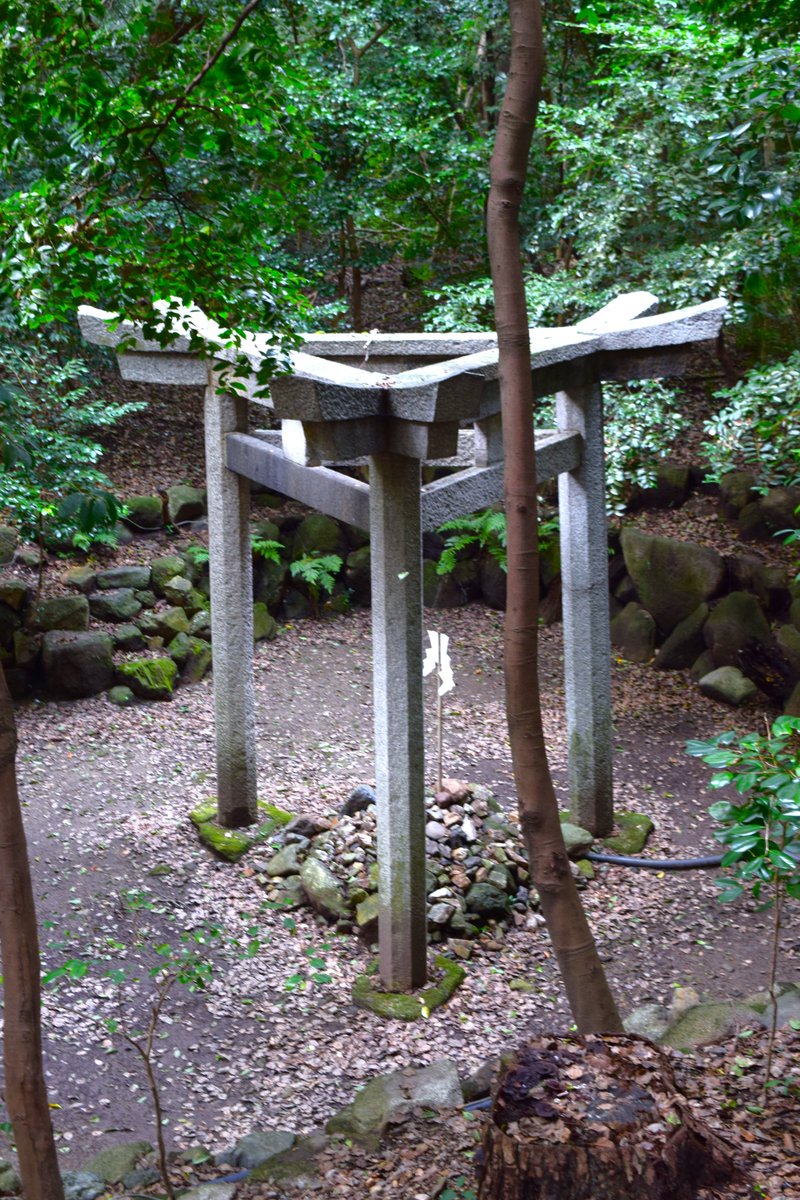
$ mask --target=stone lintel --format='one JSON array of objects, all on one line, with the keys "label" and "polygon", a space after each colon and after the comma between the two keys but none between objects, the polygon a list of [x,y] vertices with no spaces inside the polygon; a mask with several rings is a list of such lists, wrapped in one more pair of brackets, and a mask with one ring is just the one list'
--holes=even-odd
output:
[{"label": "stone lintel", "polygon": [[226,459],[228,468],[247,478],[299,501],[318,511],[364,529],[369,526],[369,488],[366,484],[323,466],[311,467],[301,466],[287,459],[280,448],[259,437],[248,434],[237,433],[228,435]]},{"label": "stone lintel", "polygon": [[208,375],[208,361],[194,354],[182,353],[161,350],[156,352],[146,352],[124,353],[118,356],[121,377],[127,381],[176,386],[205,386]]}]

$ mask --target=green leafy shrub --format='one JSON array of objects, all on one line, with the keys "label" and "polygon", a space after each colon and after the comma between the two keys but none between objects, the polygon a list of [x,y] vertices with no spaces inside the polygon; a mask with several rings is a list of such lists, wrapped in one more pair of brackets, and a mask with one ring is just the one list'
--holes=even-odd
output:
[{"label": "green leafy shrub", "polygon": [[0,345],[0,435],[4,456],[0,473],[0,507],[25,538],[47,544],[69,541],[83,549],[94,541],[113,541],[113,528],[123,510],[109,490],[110,482],[97,466],[103,452],[102,446],[87,436],[88,431],[112,426],[124,416],[145,407],[145,402],[112,403],[90,393],[87,368],[79,358],[61,363],[44,351],[10,342]]},{"label": "green leafy shrub", "polygon": [[[576,275],[562,270],[548,275],[530,273],[526,275],[525,284],[529,324],[534,325],[563,325],[587,316],[601,307],[617,294],[612,287],[598,287],[585,283]],[[435,304],[425,317],[425,329],[436,332],[470,331],[492,329],[494,318],[493,293],[491,279],[481,278],[475,281],[450,285],[428,294]]]},{"label": "green leafy shrub", "polygon": [[460,552],[472,546],[487,550],[498,563],[504,572],[507,568],[506,555],[506,515],[502,509],[489,508],[480,512],[451,520],[443,524],[437,532],[450,534],[445,538],[445,546],[437,565],[437,573],[443,575],[453,571]]},{"label": "green leafy shrub", "polygon": [[604,434],[606,462],[606,501],[608,514],[619,515],[623,512],[635,486],[646,488],[654,484],[657,462],[670,450],[677,435],[688,423],[686,417],[678,410],[676,392],[661,381],[653,379],[620,384],[604,384],[603,391],[605,406]]},{"label": "green leafy shrub", "polygon": [[721,865],[729,871],[728,877],[718,882],[721,902],[736,901],[747,888],[764,909],[773,909],[772,948],[769,985],[772,1011],[771,1036],[765,1075],[765,1087],[770,1085],[771,1056],[777,1018],[776,977],[780,933],[786,898],[800,899],[800,717],[779,717],[765,734],[749,734],[738,740],[735,732],[726,732],[709,741],[688,741],[686,751],[717,769],[709,784],[714,790],[732,785],[742,798],[736,802],[721,800],[710,807],[709,813],[720,825],[713,836],[726,848]]},{"label": "green leafy shrub", "polygon": [[728,402],[716,415],[705,423],[704,429],[709,438],[703,445],[709,468],[709,478],[715,481],[732,469],[743,467],[755,472],[761,491],[775,485],[796,483],[800,478],[800,352],[796,352],[783,362],[754,369],[734,387],[716,393],[717,398]]}]

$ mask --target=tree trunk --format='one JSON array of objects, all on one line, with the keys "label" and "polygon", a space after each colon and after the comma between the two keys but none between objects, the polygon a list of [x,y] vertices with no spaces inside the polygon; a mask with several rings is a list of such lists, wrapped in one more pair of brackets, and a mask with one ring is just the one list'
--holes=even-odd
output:
[{"label": "tree trunk", "polygon": [[25,1200],[63,1200],[64,1195],[54,1142],[43,1067],[41,1042],[40,965],[35,907],[15,772],[17,738],[12,704],[3,672],[0,668],[0,948],[3,972],[5,1100],[16,1143]]},{"label": "tree trunk", "polygon": [[567,858],[544,742],[538,681],[538,581],[537,500],[530,346],[518,220],[540,90],[544,58],[540,0],[509,0],[512,34],[510,71],[490,166],[491,184],[487,212],[487,228],[496,313],[505,467],[505,502],[507,522],[507,605],[505,623],[505,671],[507,716],[520,818],[532,875],[564,982],[571,1010],[580,1032],[621,1032],[623,1027],[594,944]]},{"label": "tree trunk", "polygon": [[632,1037],[583,1038],[543,1036],[521,1049],[502,1075],[494,1099],[492,1118],[485,1130],[479,1200],[585,1200],[692,1200],[701,1187],[725,1184],[739,1174],[729,1147],[696,1118],[677,1087],[667,1055],[647,1039]]}]

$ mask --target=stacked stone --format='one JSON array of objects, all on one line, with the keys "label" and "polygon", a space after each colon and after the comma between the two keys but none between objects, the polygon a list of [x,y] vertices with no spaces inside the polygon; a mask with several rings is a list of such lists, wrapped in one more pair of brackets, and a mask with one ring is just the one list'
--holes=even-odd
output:
[{"label": "stacked stone", "polygon": [[[426,797],[426,881],[428,930],[430,942],[454,941],[473,939],[489,930],[497,938],[510,927],[540,924],[537,895],[530,887],[527,861],[517,821],[503,810],[488,788],[455,780],[444,780],[443,791]],[[343,932],[357,931],[371,941],[376,934],[378,916],[375,797],[372,789],[363,785],[352,792],[341,812],[324,819],[302,816],[292,820],[273,841],[273,856],[247,860],[270,902],[288,909],[310,906]],[[577,856],[589,848],[592,836],[583,831],[569,841],[570,852]],[[573,863],[576,879],[585,884],[583,872]]]}]

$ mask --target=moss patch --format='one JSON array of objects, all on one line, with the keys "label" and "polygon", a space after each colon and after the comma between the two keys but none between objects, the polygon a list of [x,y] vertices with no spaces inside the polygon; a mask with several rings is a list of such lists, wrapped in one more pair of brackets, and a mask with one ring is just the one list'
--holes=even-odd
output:
[{"label": "moss patch", "polygon": [[163,700],[171,698],[178,668],[171,658],[142,658],[120,664],[116,670],[134,694],[144,699]]},{"label": "moss patch", "polygon": [[410,1021],[420,1018],[424,1008],[429,1013],[449,1000],[459,985],[463,982],[466,973],[464,968],[443,955],[437,955],[434,960],[435,966],[441,973],[441,977],[437,982],[415,994],[379,992],[373,989],[370,974],[363,974],[357,977],[352,987],[352,998],[355,1005],[373,1012],[381,1017]]},{"label": "moss patch", "polygon": [[264,801],[258,801],[259,822],[244,829],[230,829],[220,826],[217,821],[217,803],[211,797],[189,813],[190,819],[197,829],[201,842],[218,855],[228,861],[236,862],[254,845],[268,838],[292,819],[292,814]]},{"label": "moss patch", "polygon": [[654,827],[651,819],[643,814],[618,809],[615,813],[615,824],[619,832],[603,840],[603,844],[610,852],[626,856],[637,855],[643,850],[648,838]]}]

